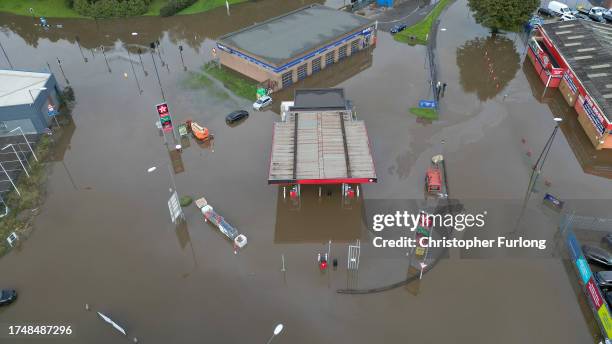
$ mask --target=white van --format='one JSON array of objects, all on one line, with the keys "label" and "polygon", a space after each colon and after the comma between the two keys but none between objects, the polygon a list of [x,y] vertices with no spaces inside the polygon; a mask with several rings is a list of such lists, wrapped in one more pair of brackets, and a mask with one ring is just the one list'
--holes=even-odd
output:
[{"label": "white van", "polygon": [[567,14],[572,14],[572,12],[569,7],[565,4],[557,1],[550,1],[548,5],[548,9],[557,15],[560,16]]}]

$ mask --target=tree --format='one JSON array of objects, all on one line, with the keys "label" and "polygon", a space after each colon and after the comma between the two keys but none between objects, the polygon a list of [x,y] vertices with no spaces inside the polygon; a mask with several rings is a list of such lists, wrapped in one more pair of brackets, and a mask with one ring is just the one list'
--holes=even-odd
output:
[{"label": "tree", "polygon": [[495,32],[499,30],[519,31],[523,24],[529,19],[540,3],[540,0],[468,0],[468,7],[472,10],[476,22],[490,28]]}]

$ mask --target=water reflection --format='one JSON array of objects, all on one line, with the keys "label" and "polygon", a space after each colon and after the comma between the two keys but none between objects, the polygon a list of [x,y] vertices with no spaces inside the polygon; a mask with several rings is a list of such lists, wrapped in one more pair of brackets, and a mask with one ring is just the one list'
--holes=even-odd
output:
[{"label": "water reflection", "polygon": [[161,41],[166,33],[170,41],[175,44],[183,43],[196,50],[200,49],[203,41],[207,38],[214,39],[223,34],[237,30],[254,23],[263,21],[312,3],[323,3],[323,0],[268,0],[264,2],[248,2],[232,6],[231,16],[227,16],[225,8],[219,8],[208,12],[195,15],[184,15],[165,18],[153,17],[139,17],[129,19],[127,27],[125,19],[111,19],[103,20],[52,18],[48,19],[50,29],[44,29],[39,26],[29,16],[16,16],[0,12],[0,30],[8,36],[11,31],[24,39],[29,46],[36,47],[43,38],[54,42],[65,40],[73,44],[78,40],[83,49],[94,49],[101,45],[113,46],[117,39],[129,45],[148,46],[150,42]]},{"label": "water reflection", "polygon": [[334,242],[352,242],[360,238],[364,225],[362,221],[363,199],[359,197],[352,200],[349,204],[345,203],[342,197],[339,185],[321,186],[321,194],[319,198],[319,187],[312,185],[302,185],[300,201],[295,201],[289,198],[288,190],[284,198],[283,187],[278,187],[275,233],[274,243],[309,243],[326,242],[330,239]]},{"label": "water reflection", "polygon": [[520,58],[511,39],[500,35],[492,35],[488,37],[478,37],[464,43],[461,47],[457,48],[456,58],[460,74],[460,83],[466,93],[476,93],[479,100],[485,101],[494,97],[513,79],[520,66]]}]

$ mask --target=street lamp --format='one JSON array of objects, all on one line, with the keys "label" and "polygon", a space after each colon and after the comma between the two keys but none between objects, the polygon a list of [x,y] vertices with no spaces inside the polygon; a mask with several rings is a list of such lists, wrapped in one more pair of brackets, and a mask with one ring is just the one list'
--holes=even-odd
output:
[{"label": "street lamp", "polygon": [[10,147],[13,149],[13,150],[18,160],[27,176],[29,178],[30,176],[18,153],[17,152],[13,144],[9,144],[0,150],[3,151],[7,148]]},{"label": "street lamp", "polygon": [[525,198],[525,205],[529,198],[531,193],[540,174],[544,164],[547,158],[560,124],[564,120],[559,117],[552,118],[556,123],[555,127],[553,131],[547,141],[535,164],[534,164],[527,191]]},{"label": "street lamp", "polygon": [[30,150],[32,154],[36,161],[38,161],[38,159],[33,150],[30,144],[21,127],[16,127],[16,128],[9,131],[9,134],[15,131],[15,130],[19,130],[24,138],[24,139]]},{"label": "street lamp", "polygon": [[284,325],[282,324],[277,324],[275,328],[273,334],[269,340],[268,340],[267,344],[271,343],[271,342],[275,336],[279,335],[282,331],[284,327]]},{"label": "street lamp", "polygon": [[44,91],[48,89],[45,87],[40,87],[42,88],[28,89],[28,91],[32,99],[32,104],[31,102],[30,106],[35,103],[35,99],[32,93],[32,90],[39,91]]}]

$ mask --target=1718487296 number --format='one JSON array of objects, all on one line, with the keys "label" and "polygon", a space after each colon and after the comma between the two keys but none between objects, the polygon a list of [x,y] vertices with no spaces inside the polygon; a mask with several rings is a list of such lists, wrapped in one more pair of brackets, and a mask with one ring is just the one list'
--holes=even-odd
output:
[{"label": "1718487296 number", "polygon": [[71,335],[73,331],[70,325],[8,325],[8,334],[11,336],[62,336]]}]

